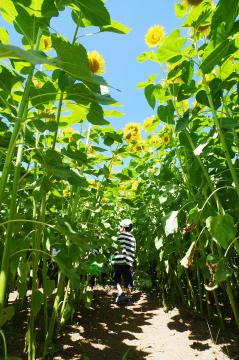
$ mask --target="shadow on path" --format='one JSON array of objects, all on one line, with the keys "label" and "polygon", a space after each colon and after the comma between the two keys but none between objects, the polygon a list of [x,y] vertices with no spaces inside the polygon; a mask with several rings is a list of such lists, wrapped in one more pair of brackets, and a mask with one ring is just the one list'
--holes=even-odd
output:
[{"label": "shadow on path", "polygon": [[169,322],[167,325],[170,330],[175,330],[179,332],[189,331],[188,339],[192,340],[191,348],[202,352],[210,348],[208,341],[211,340],[215,344],[220,346],[224,354],[226,354],[228,358],[234,360],[239,359],[239,336],[235,329],[232,329],[230,325],[226,323],[226,327],[224,330],[220,330],[219,326],[215,324],[210,324],[205,320],[201,319],[200,316],[195,315],[187,311],[182,309],[178,309],[179,314],[171,317]]},{"label": "shadow on path", "polygon": [[[112,295],[100,290],[95,290],[95,299],[90,309],[83,309],[82,314],[77,314],[76,320],[79,324],[74,326],[69,325],[65,327],[64,334],[59,341],[60,345],[60,349],[59,353],[62,359],[86,359],[94,360],[98,359],[121,360],[126,353],[127,355],[127,360],[136,360],[146,359],[147,353],[136,346],[127,344],[127,340],[137,340],[134,333],[142,333],[141,326],[149,324],[148,320],[153,316],[153,310],[158,308],[157,299],[153,302],[147,300],[148,295],[140,296],[139,292],[134,295],[135,302],[133,306],[123,307],[125,306],[118,306],[114,304],[114,298]],[[54,359],[58,359],[57,355]]]}]

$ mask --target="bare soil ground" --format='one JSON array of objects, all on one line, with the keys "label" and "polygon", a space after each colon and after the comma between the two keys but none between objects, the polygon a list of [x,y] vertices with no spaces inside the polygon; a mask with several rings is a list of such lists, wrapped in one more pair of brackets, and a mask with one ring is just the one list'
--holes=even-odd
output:
[{"label": "bare soil ground", "polygon": [[[164,310],[160,304],[160,298],[154,293],[147,294],[138,292],[134,294],[134,305],[126,307],[115,305],[114,300],[116,295],[113,290],[94,289],[95,299],[89,309],[84,308],[74,315],[72,323],[65,325],[60,336],[57,340],[58,353],[47,359],[58,360],[141,360],[145,359],[152,360],[189,360],[193,359],[206,360],[223,360],[230,359],[239,360],[239,337],[237,332],[229,328],[223,332],[218,330],[218,326],[214,326],[182,309],[174,308],[169,311]],[[27,311],[25,308],[21,311],[18,306],[18,310],[11,324],[6,328],[5,333],[8,343],[9,355],[27,358],[21,353],[24,343]]]},{"label": "bare soil ground", "polygon": [[223,334],[218,333],[218,328],[214,329],[201,319],[193,317],[187,311],[180,311],[175,308],[167,312],[159,305],[159,300],[155,294],[147,294],[138,292],[134,295],[135,301],[134,305],[129,307],[120,307],[114,304],[115,293],[95,290],[95,300],[91,308],[77,315],[77,323],[66,327],[59,341],[60,348],[59,355],[55,356],[54,360],[78,359],[91,360],[139,360],[143,359],[156,360],[188,360],[192,359],[211,360],[239,359],[239,349],[238,334],[233,335],[228,332]]}]

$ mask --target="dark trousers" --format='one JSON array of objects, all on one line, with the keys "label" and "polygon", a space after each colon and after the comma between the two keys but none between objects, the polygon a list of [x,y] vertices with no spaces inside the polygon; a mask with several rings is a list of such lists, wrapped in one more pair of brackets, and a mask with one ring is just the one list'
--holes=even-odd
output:
[{"label": "dark trousers", "polygon": [[129,265],[123,264],[119,265],[115,264],[113,268],[113,277],[115,285],[119,284],[121,285],[122,279],[123,277],[123,280],[125,288],[133,288],[133,269]]}]

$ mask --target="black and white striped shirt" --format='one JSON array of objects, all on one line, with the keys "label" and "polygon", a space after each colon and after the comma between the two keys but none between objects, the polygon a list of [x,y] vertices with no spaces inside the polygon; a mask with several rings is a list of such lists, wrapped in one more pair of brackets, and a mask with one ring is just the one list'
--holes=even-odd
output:
[{"label": "black and white striped shirt", "polygon": [[126,264],[132,267],[134,262],[136,247],[136,241],[134,237],[131,233],[127,232],[123,232],[121,233],[120,233],[117,240],[120,242],[121,248],[120,252],[116,252],[113,257],[112,262],[113,264],[118,265]]}]

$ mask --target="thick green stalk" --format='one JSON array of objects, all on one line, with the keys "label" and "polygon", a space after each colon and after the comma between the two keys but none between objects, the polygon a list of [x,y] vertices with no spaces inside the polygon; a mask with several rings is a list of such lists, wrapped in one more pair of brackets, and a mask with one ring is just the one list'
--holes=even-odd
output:
[{"label": "thick green stalk", "polygon": [[232,288],[228,280],[226,283],[226,288],[229,299],[233,312],[236,323],[238,329],[239,331],[239,315],[237,305],[235,301],[234,294],[233,296]]},{"label": "thick green stalk", "polygon": [[[7,226],[7,230],[5,242],[3,251],[1,268],[0,277],[0,310],[4,305],[6,293],[7,281],[8,269],[9,265],[10,247],[11,242],[14,223],[10,222]],[[17,197],[18,183],[20,178],[21,166],[22,156],[23,150],[24,132],[22,133],[21,142],[18,148],[14,174],[12,194],[9,213],[8,220],[13,220],[16,212]]]},{"label": "thick green stalk", "polygon": [[[233,112],[228,108],[225,97],[223,100],[224,100],[224,108],[226,112],[226,114],[228,117],[229,118],[234,116]],[[237,133],[235,129],[235,127],[232,127],[231,131],[232,131],[234,138],[235,143],[237,147],[238,150],[239,148],[239,138]]]},{"label": "thick green stalk", "polygon": [[[214,122],[214,123],[219,134],[220,141],[224,152],[229,169],[233,180],[235,185],[236,191],[239,199],[239,179],[236,172],[231,159],[227,144],[226,143],[225,139],[218,117],[213,101],[211,93],[211,91],[206,80],[205,74],[203,74],[202,77],[203,83],[205,88],[210,110],[211,110]],[[201,59],[199,55],[197,39],[195,33],[194,41],[194,45],[197,56],[199,63],[200,65],[201,63]]]},{"label": "thick green stalk", "polygon": [[60,271],[57,289],[57,293],[55,299],[53,307],[52,314],[50,322],[49,327],[45,340],[43,353],[43,357],[45,357],[47,355],[49,348],[50,347],[52,343],[52,339],[54,331],[55,323],[56,322],[59,305],[63,295],[65,279],[65,275],[61,272]]},{"label": "thick green stalk", "polygon": [[219,122],[215,108],[213,102],[212,96],[209,88],[206,82],[205,75],[203,75],[204,84],[206,89],[207,96],[212,113],[214,122],[217,130],[218,131],[222,147],[224,151],[225,155],[231,175],[235,185],[236,191],[239,199],[239,180],[235,169],[231,159],[227,144],[226,143],[224,135]]},{"label": "thick green stalk", "polygon": [[202,293],[201,281],[200,270],[198,266],[197,265],[197,280],[198,284],[199,300],[199,307],[201,316],[203,316],[203,309],[202,296],[203,298]]},{"label": "thick green stalk", "polygon": [[[27,80],[23,95],[14,127],[11,137],[5,161],[2,172],[2,176],[0,182],[0,205],[2,201],[9,172],[12,159],[16,146],[16,142],[20,132],[23,123],[27,116],[27,111],[29,92],[35,67],[32,66],[29,74]],[[2,260],[1,270],[0,277],[0,308],[4,306],[5,297],[6,291],[7,279],[8,265],[9,259],[10,243],[12,236],[12,232],[13,224],[9,222],[7,229],[6,240],[4,246],[4,250]],[[17,197],[18,183],[20,176],[20,171],[22,155],[23,147],[24,137],[22,137],[21,143],[18,148],[17,157],[14,175],[12,196],[11,201],[8,220],[13,220],[16,210],[16,203]],[[42,32],[40,28],[38,32],[36,44],[35,49],[38,49]]]},{"label": "thick green stalk", "polygon": [[17,138],[18,138],[22,123],[25,120],[23,116],[26,105],[27,104],[30,87],[31,82],[34,71],[34,66],[32,66],[27,80],[26,85],[23,96],[15,123],[14,127],[9,144],[5,161],[2,172],[2,176],[0,182],[0,205],[2,202],[3,196],[5,191],[5,187],[7,180],[14,151],[15,151]]},{"label": "thick green stalk", "polygon": [[78,33],[80,26],[80,22],[82,15],[81,17],[81,12],[79,12],[78,17],[77,24],[74,34],[72,42],[72,45],[74,45],[75,41],[76,43]]},{"label": "thick green stalk", "polygon": [[[9,144],[5,161],[2,172],[2,176],[0,182],[0,205],[1,205],[3,198],[4,193],[7,180],[14,151],[15,151],[17,138],[18,138],[20,130],[21,130],[21,125],[25,120],[27,115],[27,111],[24,116],[25,109],[27,105],[29,94],[30,87],[35,67],[36,66],[32,65],[27,79],[23,95],[17,116],[15,120],[15,124],[13,130]],[[39,28],[38,32],[35,49],[37,50],[39,46],[42,30],[40,29]]]},{"label": "thick green stalk", "polygon": [[7,359],[7,348],[6,339],[4,334],[2,330],[0,328],[0,333],[2,337],[3,344],[4,354],[4,359]]},{"label": "thick green stalk", "polygon": [[[43,254],[42,258],[43,260],[42,278],[43,284],[44,306],[44,325],[45,335],[46,335],[48,327],[48,306],[47,302],[48,298],[46,291],[47,287],[47,272],[48,272],[46,255]],[[43,238],[43,250],[46,251],[45,242]]]},{"label": "thick green stalk", "polygon": [[[29,335],[28,356],[28,360],[35,360],[35,317],[33,307],[33,301],[31,304],[31,311],[29,329]],[[32,298],[34,297],[37,290],[38,284],[37,285],[38,276],[37,272],[38,274],[39,251],[36,251],[33,255],[33,268],[32,289]],[[42,236],[43,226],[39,224],[35,234],[34,240],[33,247],[35,250],[39,250],[40,248],[41,238]],[[39,220],[42,221],[45,219],[46,197],[45,193],[43,195],[41,205]],[[36,212],[35,215],[36,217]]]},{"label": "thick green stalk", "polygon": [[64,297],[60,313],[60,323],[64,322],[63,321],[63,316],[64,312],[68,297],[68,293],[70,288],[70,280],[68,280],[67,286],[66,288]]},{"label": "thick green stalk", "polygon": [[217,295],[216,291],[213,291],[213,294],[217,310],[217,311],[219,318],[219,322],[222,330],[224,330],[224,324],[223,317],[221,311],[220,306]]},{"label": "thick green stalk", "polygon": [[61,115],[62,106],[63,102],[64,92],[61,92],[61,93],[58,106],[57,119],[56,123],[57,125],[54,135],[52,147],[53,151],[55,148],[57,137],[59,125],[59,123]]},{"label": "thick green stalk", "polygon": [[[234,293],[233,295],[232,287],[229,280],[227,280],[225,286],[226,284],[226,290],[230,303],[235,320],[238,329],[239,331],[239,313],[237,304],[235,300]],[[217,247],[218,253],[220,257],[223,257],[221,249],[218,245]]]},{"label": "thick green stalk", "polygon": [[[212,193],[218,208],[221,214],[222,213],[223,215],[224,211],[219,198],[217,193],[215,192],[215,188],[211,180],[205,167],[202,162],[201,158],[199,156],[195,156],[201,168],[205,178]],[[190,135],[189,135],[188,131],[185,131],[186,136],[188,140],[193,152],[195,149],[195,147]]]},{"label": "thick green stalk", "polygon": [[188,283],[188,287],[190,291],[190,296],[192,300],[193,306],[195,311],[197,310],[196,301],[194,293],[192,284],[190,278],[188,274],[188,270],[186,268],[185,270],[186,278]]}]

